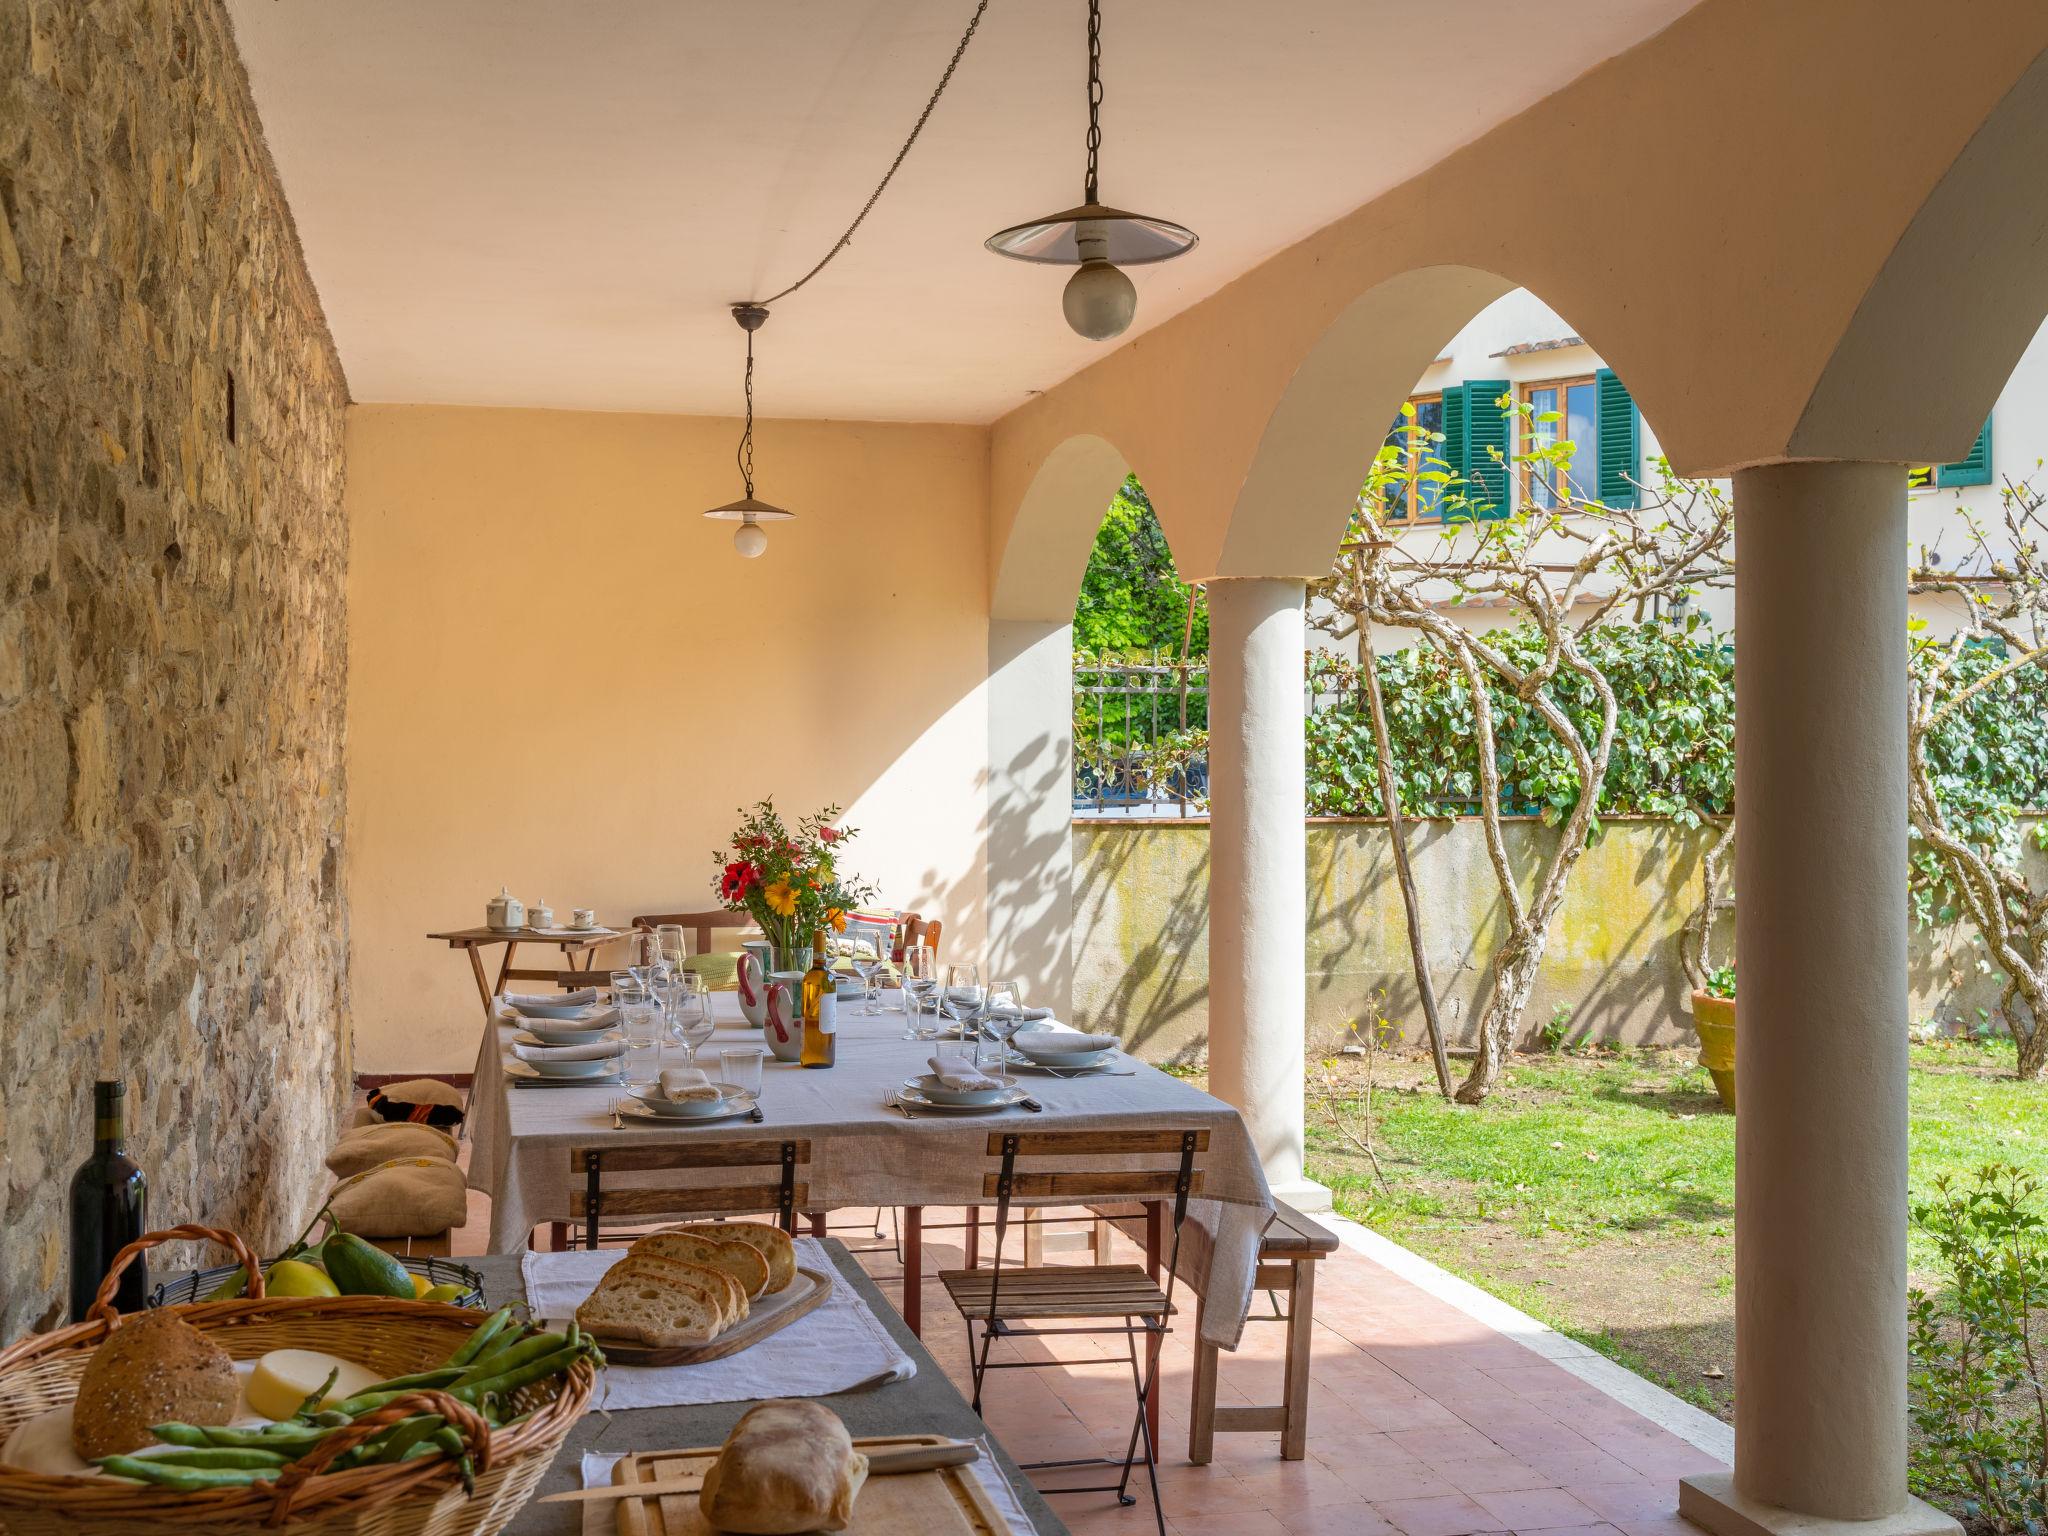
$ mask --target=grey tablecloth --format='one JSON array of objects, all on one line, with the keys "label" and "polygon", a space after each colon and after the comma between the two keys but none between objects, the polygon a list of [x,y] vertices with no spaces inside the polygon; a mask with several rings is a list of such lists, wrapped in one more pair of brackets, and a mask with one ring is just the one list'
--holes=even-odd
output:
[{"label": "grey tablecloth", "polygon": [[[492,1195],[491,1252],[523,1251],[534,1225],[568,1217],[570,1195],[582,1179],[571,1172],[571,1148],[719,1137],[810,1138],[809,1208],[982,1204],[987,1135],[996,1126],[1019,1125],[1035,1130],[1198,1128],[1210,1131],[1202,1198],[1194,1203],[1178,1273],[1205,1298],[1203,1333],[1213,1344],[1234,1349],[1251,1295],[1258,1243],[1273,1211],[1272,1198],[1244,1123],[1232,1107],[1176,1078],[1141,1064],[1134,1075],[1023,1079],[1045,1112],[906,1118],[883,1105],[885,1092],[926,1068],[932,1044],[902,1040],[901,1016],[843,1016],[834,1069],[813,1072],[770,1060],[764,1070],[762,1126],[736,1119],[705,1126],[612,1128],[609,1106],[620,1090],[606,1086],[536,1089],[513,1088],[502,1067],[513,1026],[487,1025],[478,1058],[469,1116],[471,1185]],[[720,1047],[762,1043],[762,1033],[743,1026],[732,994],[713,994],[721,1024],[703,1056],[715,1071]],[[672,1185],[677,1174],[648,1176]]]},{"label": "grey tablecloth", "polygon": [[[587,1414],[572,1430],[531,1501],[507,1528],[511,1536],[578,1536],[583,1529],[582,1505],[540,1505],[539,1496],[581,1486],[580,1465],[584,1452],[676,1449],[718,1444],[751,1403],[739,1402]],[[988,1433],[941,1369],[901,1321],[851,1255],[834,1240],[825,1245],[834,1262],[920,1367],[913,1379],[817,1399],[840,1416],[854,1437],[913,1433],[940,1434],[972,1440]],[[1041,1536],[1065,1536],[1066,1528],[998,1444],[997,1459]],[[484,1274],[486,1303],[493,1307],[524,1296],[517,1258],[495,1257],[466,1260]]]}]

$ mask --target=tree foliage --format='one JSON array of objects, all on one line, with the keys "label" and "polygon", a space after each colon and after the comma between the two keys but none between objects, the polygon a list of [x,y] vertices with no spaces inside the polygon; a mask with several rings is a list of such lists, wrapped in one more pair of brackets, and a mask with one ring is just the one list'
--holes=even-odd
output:
[{"label": "tree foliage", "polygon": [[[1130,475],[1115,494],[1099,529],[1077,601],[1073,640],[1078,649],[1094,654],[1180,652],[1187,623],[1190,588],[1179,580],[1166,535],[1141,484]],[[1207,604],[1197,595],[1190,655],[1206,656],[1208,649]]]}]

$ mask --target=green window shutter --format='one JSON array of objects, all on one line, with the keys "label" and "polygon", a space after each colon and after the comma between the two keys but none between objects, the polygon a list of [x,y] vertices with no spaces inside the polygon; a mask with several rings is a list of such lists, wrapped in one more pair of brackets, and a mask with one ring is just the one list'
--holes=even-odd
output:
[{"label": "green window shutter", "polygon": [[1959,461],[1936,467],[1934,484],[1943,488],[1993,484],[1992,447],[1992,421],[1988,416],[1967,457]]},{"label": "green window shutter", "polygon": [[[1464,459],[1462,469],[1470,498],[1481,507],[1479,516],[1505,519],[1509,514],[1508,474],[1512,453],[1513,414],[1496,403],[1511,391],[1509,380],[1467,380],[1461,387],[1465,396]],[[1498,460],[1489,449],[1499,450]]]},{"label": "green window shutter", "polygon": [[1616,372],[1603,367],[1596,372],[1597,497],[1605,506],[1620,509],[1637,507],[1640,489],[1631,479],[1640,472],[1640,414],[1637,405]]},{"label": "green window shutter", "polygon": [[[1444,440],[1439,449],[1439,455],[1446,470],[1458,478],[1458,482],[1445,487],[1446,498],[1467,494],[1467,487],[1462,483],[1465,473],[1467,401],[1464,384],[1446,386],[1442,394],[1442,430]],[[1460,513],[1446,510],[1446,520],[1460,521]]]}]

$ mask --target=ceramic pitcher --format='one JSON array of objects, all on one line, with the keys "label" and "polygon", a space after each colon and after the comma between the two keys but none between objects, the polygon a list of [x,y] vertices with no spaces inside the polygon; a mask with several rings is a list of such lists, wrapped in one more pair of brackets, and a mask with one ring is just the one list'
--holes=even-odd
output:
[{"label": "ceramic pitcher", "polygon": [[801,978],[793,983],[784,976],[771,981],[767,993],[765,1033],[771,1052],[779,1060],[791,1063],[800,1059],[802,1048],[803,1029],[801,1019]]},{"label": "ceramic pitcher", "polygon": [[764,968],[759,957],[749,948],[739,954],[737,962],[737,995],[743,1015],[748,1025],[757,1029],[764,1027],[767,1017],[768,983]]}]

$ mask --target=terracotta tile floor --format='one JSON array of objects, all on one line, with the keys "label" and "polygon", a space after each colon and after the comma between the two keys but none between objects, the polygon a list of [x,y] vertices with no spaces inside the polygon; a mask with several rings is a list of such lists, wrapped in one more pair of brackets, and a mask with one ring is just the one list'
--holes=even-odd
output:
[{"label": "terracotta tile floor", "polygon": [[[1566,1371],[1349,1249],[1339,1249],[1319,1270],[1311,1370],[1309,1457],[1295,1464],[1279,1460],[1277,1434],[1219,1435],[1212,1464],[1198,1468],[1186,1460],[1192,1355],[1184,1337],[1170,1339],[1163,1354],[1161,1490],[1170,1531],[1182,1536],[1449,1536],[1532,1531],[1630,1536],[1699,1536],[1676,1516],[1677,1478],[1723,1465]],[[991,1378],[985,1417],[995,1433],[1022,1462],[1123,1452],[1132,1403],[1127,1365],[1088,1339],[1060,1340],[1066,1365],[1041,1371],[1006,1371]],[[925,1342],[964,1393],[968,1390],[964,1329],[933,1274],[962,1262],[957,1232],[928,1235],[923,1301]],[[1282,1328],[1252,1324],[1239,1351],[1222,1358],[1218,1402],[1276,1402],[1280,1394]],[[1076,1536],[1152,1531],[1150,1503],[1141,1494],[1138,1506],[1121,1508],[1110,1494],[1072,1495],[1053,1502]],[[900,1301],[902,1273],[886,1239],[878,1245],[855,1211],[834,1217],[833,1234],[862,1252],[861,1261],[892,1301]],[[479,1251],[488,1227],[488,1199],[472,1194],[470,1225],[454,1234],[456,1253]],[[958,1221],[957,1213],[928,1211],[928,1225]],[[1119,1261],[1141,1256],[1119,1237]],[[1031,1349],[1046,1359],[1042,1342],[1004,1346]]]}]

